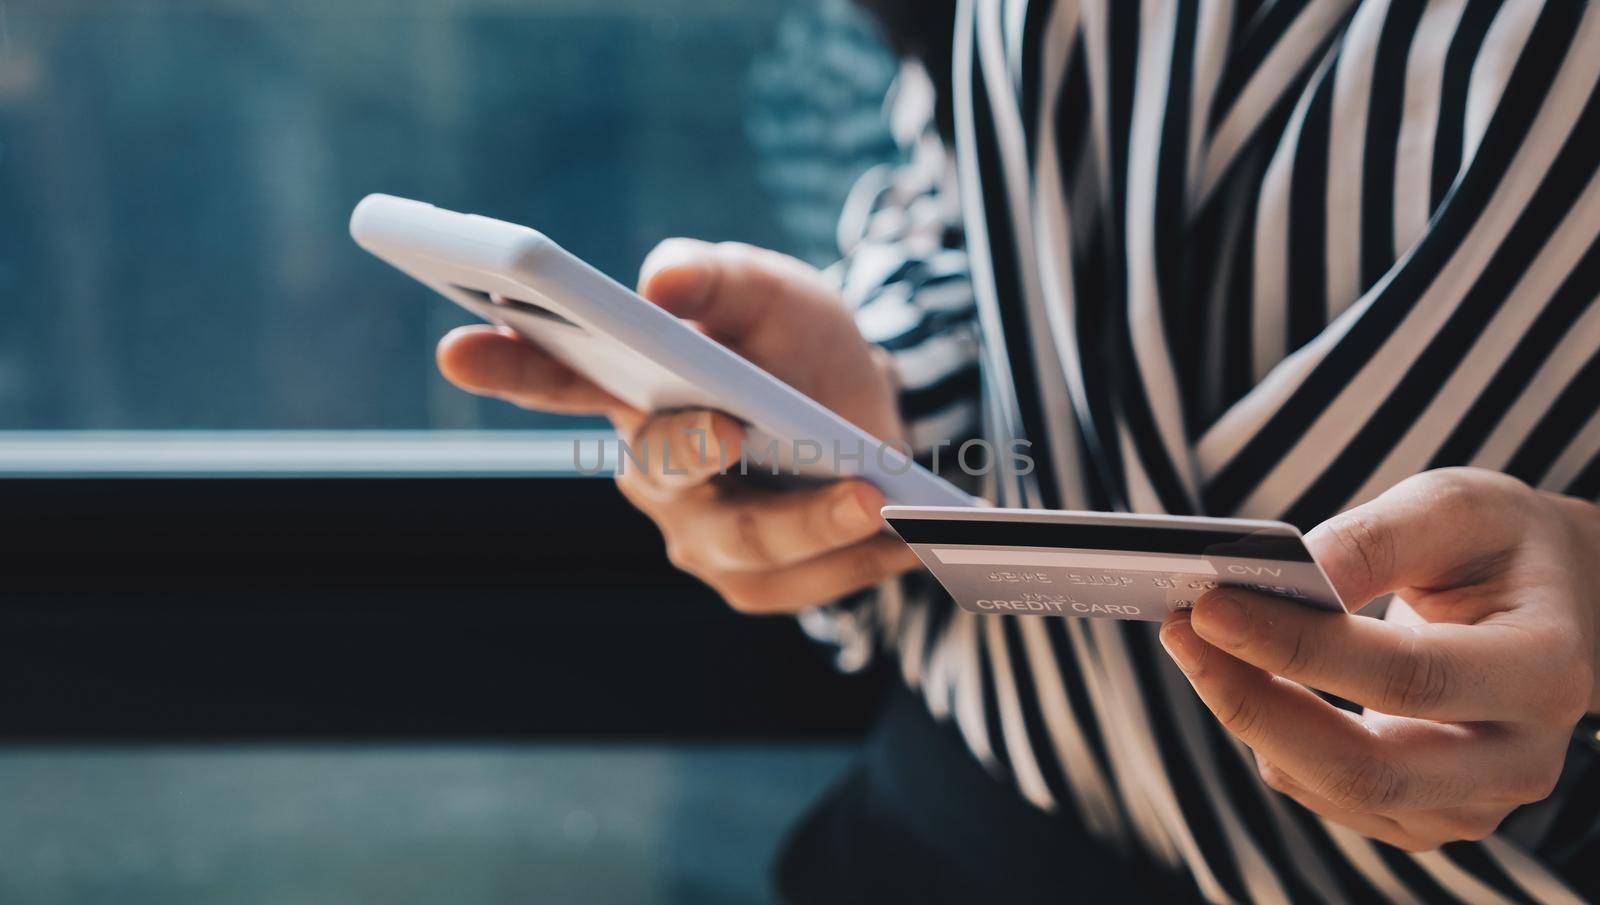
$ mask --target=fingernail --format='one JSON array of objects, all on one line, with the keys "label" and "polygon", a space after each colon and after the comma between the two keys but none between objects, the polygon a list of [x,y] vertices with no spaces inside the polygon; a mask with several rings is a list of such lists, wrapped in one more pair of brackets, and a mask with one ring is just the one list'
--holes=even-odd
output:
[{"label": "fingernail", "polygon": [[1168,622],[1161,629],[1159,635],[1162,644],[1176,664],[1187,674],[1193,675],[1199,670],[1204,654],[1204,643],[1194,632],[1189,623],[1189,619],[1181,617]]},{"label": "fingernail", "polygon": [[1212,593],[1205,596],[1197,603],[1192,615],[1197,631],[1202,631],[1206,640],[1226,648],[1237,648],[1246,642],[1249,632],[1249,617],[1242,605],[1237,599],[1225,594]]},{"label": "fingernail", "polygon": [[833,513],[837,524],[848,530],[865,530],[879,522],[878,507],[873,507],[871,497],[875,496],[876,492],[867,487],[856,485],[847,485],[839,494],[833,506]]}]

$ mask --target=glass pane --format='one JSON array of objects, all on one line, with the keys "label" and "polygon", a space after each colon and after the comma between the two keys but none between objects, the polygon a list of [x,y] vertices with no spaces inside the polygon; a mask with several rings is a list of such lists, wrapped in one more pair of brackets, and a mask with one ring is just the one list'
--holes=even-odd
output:
[{"label": "glass pane", "polygon": [[846,0],[407,0],[0,0],[0,430],[419,430],[572,426],[466,396],[436,377],[430,350],[441,332],[470,318],[355,247],[345,230],[350,209],[366,192],[383,191],[532,225],[627,284],[655,241],[674,234],[754,242],[826,262],[833,218],[853,177],[890,150],[878,113],[893,63]]}]

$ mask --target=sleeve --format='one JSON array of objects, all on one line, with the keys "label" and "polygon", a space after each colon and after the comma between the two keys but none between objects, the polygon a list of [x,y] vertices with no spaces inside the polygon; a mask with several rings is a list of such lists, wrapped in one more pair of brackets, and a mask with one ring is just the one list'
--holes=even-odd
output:
[{"label": "sleeve", "polygon": [[[852,189],[840,219],[838,235],[842,259],[827,271],[855,311],[862,334],[888,352],[899,388],[899,405],[917,459],[955,481],[954,450],[978,434],[980,414],[979,331],[964,242],[954,164],[936,123],[936,90],[926,71],[917,63],[904,64],[887,101],[892,130],[901,160],[869,170]],[[855,672],[870,663],[879,650],[893,646],[910,608],[918,605],[922,595],[907,594],[898,580],[800,614],[801,625],[813,638],[837,647],[839,668]]]},{"label": "sleeve", "polygon": [[930,458],[937,444],[974,437],[978,420],[979,337],[974,296],[969,275],[953,161],[935,123],[935,90],[924,69],[913,63],[904,66],[889,98],[891,128],[903,159],[868,170],[852,190],[840,219],[838,241],[843,258],[828,271],[855,312],[862,334],[890,353],[900,390],[900,405],[915,452]]}]

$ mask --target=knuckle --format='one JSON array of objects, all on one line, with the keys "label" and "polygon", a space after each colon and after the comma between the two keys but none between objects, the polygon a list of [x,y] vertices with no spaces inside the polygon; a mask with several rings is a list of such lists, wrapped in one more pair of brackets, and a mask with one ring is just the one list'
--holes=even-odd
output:
[{"label": "knuckle", "polygon": [[648,296],[656,294],[652,283],[662,273],[680,267],[700,267],[708,263],[714,254],[714,246],[699,239],[679,236],[662,240],[648,253],[641,264],[638,279],[638,290]]},{"label": "knuckle", "polygon": [[685,412],[674,415],[661,448],[666,459],[662,463],[663,474],[670,465],[673,470],[696,469],[704,464],[705,445],[701,442],[707,435],[706,426],[709,416],[700,412]]},{"label": "knuckle", "polygon": [[1261,780],[1268,787],[1281,793],[1286,793],[1295,786],[1288,774],[1276,765],[1264,760],[1258,760],[1258,773]]},{"label": "knuckle", "polygon": [[1564,758],[1542,763],[1533,769],[1525,771],[1513,787],[1511,799],[1514,804],[1520,805],[1544,800],[1555,792],[1563,771]]},{"label": "knuckle", "polygon": [[680,236],[671,236],[658,241],[647,255],[647,260],[652,256],[691,245],[693,240]]},{"label": "knuckle", "polygon": [[1375,709],[1393,715],[1410,716],[1434,712],[1447,698],[1450,672],[1448,657],[1441,649],[1424,646],[1416,633],[1412,631],[1401,644],[1390,653],[1384,674],[1387,678]]},{"label": "knuckle", "polygon": [[1225,715],[1219,714],[1222,725],[1229,731],[1247,743],[1258,736],[1264,718],[1265,710],[1250,695],[1238,695],[1227,707]]},{"label": "knuckle", "polygon": [[1594,659],[1588,651],[1590,642],[1579,633],[1554,626],[1536,628],[1524,627],[1516,641],[1538,651],[1537,659],[1525,669],[1526,675],[1517,677],[1516,712],[1507,717],[1510,721],[1538,726],[1558,727],[1565,731],[1571,729],[1590,709],[1596,675]]},{"label": "knuckle", "polygon": [[1471,513],[1505,495],[1518,495],[1530,489],[1527,484],[1514,476],[1488,469],[1458,466],[1437,469],[1420,475],[1416,479],[1427,481],[1438,505],[1446,506],[1450,512],[1460,514]]},{"label": "knuckle", "polygon": [[732,525],[732,538],[735,558],[747,563],[758,566],[769,566],[775,561],[775,554],[765,534],[764,521],[756,511],[743,507],[734,514]]},{"label": "knuckle", "polygon": [[659,269],[666,263],[676,263],[700,253],[705,246],[698,240],[683,236],[672,236],[657,242],[647,254],[641,268],[643,275],[647,276]]},{"label": "knuckle", "polygon": [[1431,836],[1420,836],[1403,833],[1396,833],[1379,839],[1392,846],[1408,853],[1419,854],[1435,851],[1443,845],[1448,840]]},{"label": "knuckle", "polygon": [[751,273],[746,272],[757,269],[751,266],[757,261],[756,249],[748,244],[735,241],[720,241],[713,246],[712,253],[723,265],[734,268],[743,276],[747,278],[760,276],[759,272]]},{"label": "knuckle", "polygon": [[716,248],[719,258],[737,274],[739,279],[750,291],[753,297],[764,297],[774,295],[782,290],[785,276],[775,264],[778,259],[774,252],[746,243],[735,241],[725,241],[717,244]]},{"label": "knuckle", "polygon": [[1472,476],[1470,470],[1452,467],[1438,469],[1418,474],[1403,482],[1404,489],[1417,497],[1425,500],[1430,511],[1444,518],[1458,518],[1475,507],[1477,499],[1482,489]]},{"label": "knuckle", "polygon": [[699,571],[701,564],[699,557],[695,552],[696,546],[669,538],[666,542],[665,552],[668,560],[673,566],[681,571],[694,574]]},{"label": "knuckle", "polygon": [[643,477],[635,470],[619,471],[614,476],[614,481],[620,493],[631,505],[640,510],[648,513],[647,505],[649,501],[648,487]]},{"label": "knuckle", "polygon": [[735,611],[746,614],[752,614],[758,612],[759,608],[754,599],[742,592],[728,592],[723,595],[728,606]]},{"label": "knuckle", "polygon": [[1322,664],[1322,656],[1320,647],[1307,630],[1299,630],[1294,633],[1292,645],[1284,656],[1281,666],[1273,671],[1281,675],[1310,675],[1318,673]]},{"label": "knuckle", "polygon": [[796,528],[801,536],[814,542],[821,548],[827,540],[838,534],[838,519],[832,496],[819,494],[800,508]]},{"label": "knuckle", "polygon": [[1392,570],[1394,559],[1393,539],[1389,529],[1377,519],[1358,509],[1341,514],[1327,523],[1328,532],[1349,558],[1363,587],[1376,587]]},{"label": "knuckle", "polygon": [[855,587],[866,587],[879,583],[885,576],[885,570],[882,558],[877,551],[868,546],[864,546],[851,553],[846,559],[851,584]]},{"label": "knuckle", "polygon": [[740,584],[718,588],[719,592],[729,607],[738,612],[746,614],[755,614],[764,610],[764,597],[754,585]]},{"label": "knuckle", "polygon": [[1449,512],[1456,514],[1474,507],[1484,490],[1483,476],[1469,468],[1450,467],[1438,469],[1420,476],[1419,481],[1424,482],[1435,506],[1443,507]]},{"label": "knuckle", "polygon": [[[696,435],[703,430],[711,414],[705,409],[680,409],[650,419],[650,439],[658,452],[669,448],[675,458],[692,449]],[[683,461],[675,459],[671,464],[680,465]]]},{"label": "knuckle", "polygon": [[1592,657],[1579,655],[1576,659],[1575,667],[1567,671],[1569,697],[1562,722],[1569,720],[1574,724],[1585,716],[1590,709],[1594,693],[1596,678],[1596,667]]},{"label": "knuckle", "polygon": [[1314,791],[1340,809],[1359,812],[1375,812],[1387,809],[1403,798],[1406,784],[1403,774],[1395,764],[1378,757],[1369,755],[1361,757],[1352,765],[1338,765],[1328,770]]},{"label": "knuckle", "polygon": [[1593,659],[1582,654],[1574,637],[1573,642],[1574,652],[1571,656],[1555,659],[1562,666],[1551,670],[1547,686],[1549,693],[1542,702],[1541,712],[1548,722],[1566,728],[1573,726],[1587,714],[1594,693],[1595,669]]},{"label": "knuckle", "polygon": [[1476,815],[1466,816],[1455,821],[1454,830],[1457,841],[1482,841],[1495,833],[1504,819],[1504,812],[1492,815]]},{"label": "knuckle", "polygon": [[1448,467],[1422,473],[1411,478],[1405,483],[1416,482],[1418,494],[1426,500],[1430,512],[1445,524],[1468,523],[1489,513],[1502,519],[1512,512],[1518,511],[1528,498],[1529,486],[1518,478],[1491,470],[1471,467]]},{"label": "knuckle", "polygon": [[715,244],[718,252],[731,259],[739,260],[752,258],[758,255],[759,249],[750,243],[734,240],[724,240]]},{"label": "knuckle", "polygon": [[1549,691],[1540,701],[1536,702],[1535,711],[1541,723],[1568,728],[1577,724],[1588,712],[1591,698],[1592,678],[1583,688],[1578,688],[1576,682],[1566,676],[1553,681]]},{"label": "knuckle", "polygon": [[632,437],[618,441],[615,463],[615,476],[620,486],[642,492],[661,486],[660,475],[651,461],[651,450],[663,448],[656,425],[652,422]]}]

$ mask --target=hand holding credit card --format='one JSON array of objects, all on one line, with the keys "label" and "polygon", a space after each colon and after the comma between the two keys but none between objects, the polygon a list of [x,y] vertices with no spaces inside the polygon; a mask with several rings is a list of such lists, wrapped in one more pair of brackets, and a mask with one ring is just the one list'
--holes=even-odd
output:
[{"label": "hand holding credit card", "polygon": [[1276,596],[1322,610],[1345,612],[1343,602],[1293,526],[1278,522],[1237,519],[1037,510],[888,506],[881,511],[885,519],[964,610],[975,613],[1129,619],[1160,622],[1175,611],[1190,608],[1201,595],[1220,587],[1238,587]]}]

